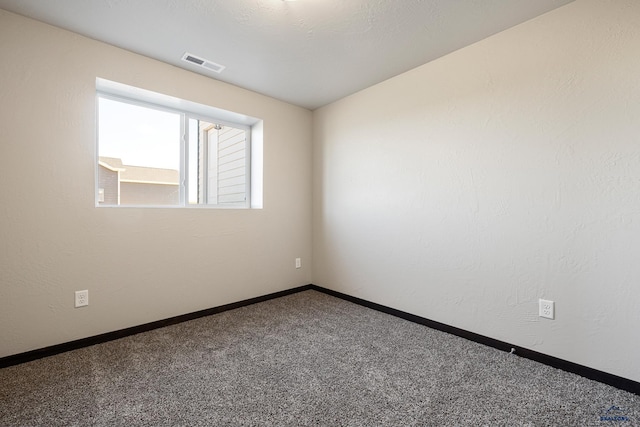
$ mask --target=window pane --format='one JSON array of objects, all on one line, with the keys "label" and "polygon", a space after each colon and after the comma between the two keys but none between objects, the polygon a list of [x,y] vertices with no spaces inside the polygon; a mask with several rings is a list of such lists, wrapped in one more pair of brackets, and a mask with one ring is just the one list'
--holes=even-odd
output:
[{"label": "window pane", "polygon": [[189,136],[188,147],[188,165],[189,171],[187,179],[188,179],[188,204],[197,204],[202,203],[199,193],[201,183],[199,179],[200,161],[199,136],[198,137],[199,121],[195,119],[188,119],[188,132]]},{"label": "window pane", "polygon": [[244,129],[201,120],[189,119],[189,203],[193,204],[226,205],[246,205],[247,191],[247,131]]},{"label": "window pane", "polygon": [[[98,158],[95,200],[98,206],[202,206],[240,208],[250,208],[251,135],[254,131],[253,124],[261,124],[255,132],[261,149],[262,122],[253,118],[212,107],[97,78],[98,122]],[[262,155],[258,149],[261,164]]]},{"label": "window pane", "polygon": [[98,187],[103,190],[99,200],[99,204],[112,205],[178,205],[180,200],[179,174],[180,154],[180,114],[131,104],[101,97],[99,101],[98,146],[99,158]]},{"label": "window pane", "polygon": [[218,203],[223,204],[231,204],[244,203],[246,200],[246,183],[247,149],[246,133],[244,130],[228,126],[222,126],[217,135],[218,141],[218,151],[217,155],[218,167],[218,175],[217,179],[218,185]]}]

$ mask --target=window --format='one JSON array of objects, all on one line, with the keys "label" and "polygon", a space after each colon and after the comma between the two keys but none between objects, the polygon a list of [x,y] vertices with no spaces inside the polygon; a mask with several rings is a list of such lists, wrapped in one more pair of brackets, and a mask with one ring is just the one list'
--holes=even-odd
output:
[{"label": "window", "polygon": [[239,208],[261,207],[261,122],[256,119],[207,106],[104,80],[97,79],[98,145],[96,191],[96,205],[103,206],[198,206]]}]

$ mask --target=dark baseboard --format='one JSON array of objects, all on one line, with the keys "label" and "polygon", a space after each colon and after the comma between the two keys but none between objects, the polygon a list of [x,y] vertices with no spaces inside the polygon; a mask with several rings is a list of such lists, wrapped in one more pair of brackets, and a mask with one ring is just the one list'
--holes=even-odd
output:
[{"label": "dark baseboard", "polygon": [[438,322],[405,312],[315,285],[311,284],[309,288],[366,307],[441,331],[501,350],[514,353],[519,356],[596,381],[636,394],[640,396],[640,383],[632,380],[571,362],[501,341]]},{"label": "dark baseboard", "polygon": [[173,317],[111,332],[72,341],[1,358],[0,359],[0,369],[73,350],[82,348],[114,340],[168,326],[238,308],[288,295],[311,289],[312,285],[306,285],[298,287],[220,306]]},{"label": "dark baseboard", "polygon": [[212,308],[173,317],[166,319],[85,338],[5,357],[0,358],[0,369],[73,350],[102,343],[207,316],[265,301],[308,290],[314,290],[369,308],[482,344],[527,358],[552,367],[576,374],[635,394],[640,396],[640,382],[635,381],[591,368],[491,338],[405,312],[315,285],[310,284]]}]

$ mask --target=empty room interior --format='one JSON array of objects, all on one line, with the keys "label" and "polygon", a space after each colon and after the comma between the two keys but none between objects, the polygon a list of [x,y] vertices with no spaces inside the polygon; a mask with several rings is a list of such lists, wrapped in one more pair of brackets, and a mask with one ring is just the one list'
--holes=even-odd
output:
[{"label": "empty room interior", "polygon": [[[640,2],[633,0],[462,1],[204,0],[150,2],[0,0],[0,367],[0,377],[14,385],[0,392],[0,424],[57,425],[50,411],[40,406],[38,418],[15,418],[19,401],[50,383],[18,384],[41,362],[55,379],[56,359],[160,332],[153,325],[189,331],[187,318],[235,325],[228,316],[279,309],[275,323],[255,322],[247,340],[292,338],[319,328],[312,348],[297,351],[309,359],[334,350],[332,360],[343,360],[334,344],[345,335],[367,338],[373,359],[376,339],[391,339],[405,321],[413,339],[388,345],[378,352],[406,359],[428,349],[415,337],[437,328],[462,340],[463,352],[495,351],[502,370],[519,362],[574,376],[602,388],[591,419],[570,419],[577,425],[640,421]],[[367,422],[345,380],[328,389],[351,396],[348,402],[331,401],[342,422],[319,413],[324,403],[295,400],[295,390],[269,416],[256,412],[247,420],[236,406],[235,417],[207,425],[553,425],[563,423],[532,403],[500,412],[499,403],[488,403],[462,418],[443,418],[444,402],[434,410],[437,393],[394,414],[380,409],[384,398],[373,384],[393,383],[395,368],[367,368],[367,355],[339,366],[362,371],[360,395],[380,398],[368,409],[380,422]],[[110,103],[170,112],[176,119],[175,167],[144,164],[107,149],[107,107]],[[225,198],[220,147],[224,129],[243,139],[241,192],[237,199]],[[272,390],[298,384],[289,377],[295,368],[302,387],[324,388],[323,362],[301,367],[302,356],[287,360],[282,379],[272,378]],[[104,412],[91,412],[95,425],[137,424],[112,406],[107,419]],[[405,390],[419,396],[420,368],[413,368]],[[166,410],[165,424],[197,425],[194,420],[170,418],[181,410]],[[99,371],[93,353],[80,357],[90,376]],[[132,193],[141,185],[170,191],[170,196]],[[233,341],[238,355],[219,348],[231,362],[241,357],[246,341]],[[447,376],[473,385],[473,376],[457,373],[453,363]],[[151,401],[131,408],[127,414],[153,412]],[[368,328],[364,310],[371,313],[383,334]],[[276,336],[286,319],[297,329]],[[333,326],[327,312],[350,319]],[[276,345],[259,357],[280,358]],[[258,364],[254,356],[244,360],[253,370]],[[117,176],[113,194],[106,180]],[[466,399],[483,402],[479,391]],[[261,381],[245,380],[249,390]],[[160,125],[145,130],[162,134]],[[353,323],[364,330],[348,333]],[[478,389],[492,395],[490,384]]]}]

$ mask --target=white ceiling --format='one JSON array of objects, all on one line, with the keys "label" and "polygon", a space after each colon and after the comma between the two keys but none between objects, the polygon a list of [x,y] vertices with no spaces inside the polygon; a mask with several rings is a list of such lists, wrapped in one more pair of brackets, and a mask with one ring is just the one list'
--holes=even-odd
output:
[{"label": "white ceiling", "polygon": [[[0,8],[30,17],[193,71],[311,109],[319,107],[406,71],[568,3],[572,0],[197,0],[0,0]],[[180,59],[186,51],[227,67],[220,75],[184,62]]]}]

